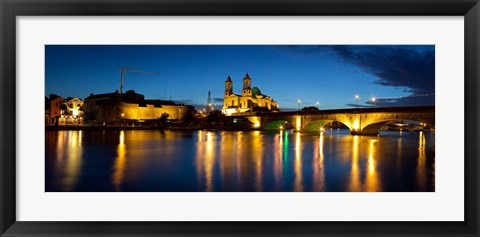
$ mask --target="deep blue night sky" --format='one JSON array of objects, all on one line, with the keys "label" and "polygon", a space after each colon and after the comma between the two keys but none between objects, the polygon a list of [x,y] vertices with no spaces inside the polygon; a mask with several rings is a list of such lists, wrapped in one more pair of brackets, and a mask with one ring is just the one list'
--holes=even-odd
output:
[{"label": "deep blue night sky", "polygon": [[318,100],[321,109],[351,108],[355,106],[354,94],[360,95],[359,106],[371,106],[369,100],[373,96],[377,97],[377,106],[382,107],[391,106],[434,105],[435,79],[435,49],[434,45],[411,46],[331,46],[323,45],[281,46],[229,45],[219,46],[197,45],[187,46],[179,45],[149,46],[141,45],[119,46],[105,46],[45,45],[46,73],[45,95],[57,94],[63,97],[78,97],[82,100],[92,93],[96,94],[112,92],[119,89],[120,68],[124,67],[151,72],[159,72],[159,75],[151,74],[127,73],[123,90],[133,90],[144,95],[148,99],[171,99],[180,103],[201,106],[206,104],[209,89],[218,109],[223,105],[224,80],[230,75],[234,83],[234,92],[240,95],[243,76],[248,72],[252,80],[252,85],[260,88],[262,93],[269,95],[278,102],[281,110],[298,109],[297,99],[302,101],[301,107],[314,106]]}]

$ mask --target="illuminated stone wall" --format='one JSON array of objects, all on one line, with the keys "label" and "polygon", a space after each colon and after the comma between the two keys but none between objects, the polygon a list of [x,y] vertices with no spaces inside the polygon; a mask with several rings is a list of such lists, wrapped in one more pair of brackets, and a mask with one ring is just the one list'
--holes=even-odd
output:
[{"label": "illuminated stone wall", "polygon": [[151,120],[158,119],[165,113],[169,114],[168,119],[177,120],[183,120],[188,114],[192,113],[193,109],[191,106],[179,105],[163,105],[160,107],[154,107],[154,105],[150,105],[148,104],[144,107],[138,104],[126,103],[121,102],[121,109],[124,119],[139,120]]}]

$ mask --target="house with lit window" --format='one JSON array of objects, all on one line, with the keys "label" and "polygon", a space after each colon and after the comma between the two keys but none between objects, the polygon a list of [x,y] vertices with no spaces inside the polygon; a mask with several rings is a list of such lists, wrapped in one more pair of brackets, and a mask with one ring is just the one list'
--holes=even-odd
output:
[{"label": "house with lit window", "polygon": [[53,94],[51,94],[48,99],[48,103],[46,103],[46,109],[45,107],[46,112],[46,116],[48,119],[46,124],[49,125],[57,125],[60,123],[60,119],[62,115],[65,111],[64,108],[66,109],[64,106],[64,99],[61,97],[57,95]]},{"label": "house with lit window", "polygon": [[83,101],[77,98],[69,97],[65,99],[60,96],[52,94],[47,98],[45,100],[45,125],[78,125],[83,124],[83,120],[84,115],[83,108]]},{"label": "house with lit window", "polygon": [[66,121],[64,122],[67,124],[73,124],[77,125],[79,124],[83,124],[83,117],[84,113],[83,108],[83,101],[78,98],[69,98],[65,101],[66,109],[66,113],[64,117]]}]

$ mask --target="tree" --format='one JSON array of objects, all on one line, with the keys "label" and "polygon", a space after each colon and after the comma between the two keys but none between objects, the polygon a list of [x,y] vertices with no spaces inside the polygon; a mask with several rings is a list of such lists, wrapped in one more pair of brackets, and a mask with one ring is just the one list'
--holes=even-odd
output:
[{"label": "tree", "polygon": [[167,113],[162,113],[160,118],[159,119],[160,123],[163,125],[165,125],[170,115]]},{"label": "tree", "polygon": [[206,120],[207,124],[213,124],[218,125],[222,123],[223,125],[223,121],[225,117],[222,113],[222,112],[218,110],[213,110],[215,111],[211,111],[206,117]]},{"label": "tree", "polygon": [[312,106],[308,107],[305,107],[301,109],[301,111],[310,112],[318,111],[320,110],[316,107]]}]

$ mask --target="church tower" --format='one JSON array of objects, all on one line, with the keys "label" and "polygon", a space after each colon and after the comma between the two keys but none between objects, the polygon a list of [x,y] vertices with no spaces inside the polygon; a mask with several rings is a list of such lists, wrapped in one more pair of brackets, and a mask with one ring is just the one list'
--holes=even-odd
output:
[{"label": "church tower", "polygon": [[247,72],[245,76],[243,79],[243,84],[242,97],[245,96],[247,97],[252,96],[251,85],[251,80]]},{"label": "church tower", "polygon": [[226,81],[225,82],[225,91],[224,96],[226,97],[232,94],[233,94],[233,83],[230,77],[230,75],[228,75],[228,77]]}]

